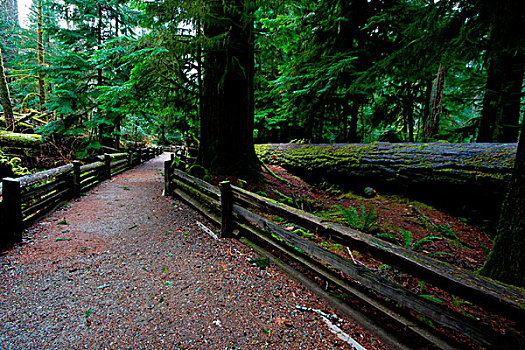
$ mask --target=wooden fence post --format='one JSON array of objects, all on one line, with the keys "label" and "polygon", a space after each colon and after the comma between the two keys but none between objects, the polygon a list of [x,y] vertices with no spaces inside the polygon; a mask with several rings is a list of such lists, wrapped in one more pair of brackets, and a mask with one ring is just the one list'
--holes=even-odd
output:
[{"label": "wooden fence post", "polygon": [[229,181],[224,181],[219,183],[221,198],[221,237],[231,237],[233,230],[233,197],[231,185]]},{"label": "wooden fence post", "polygon": [[111,179],[111,157],[108,153],[104,154],[104,175],[106,179]]},{"label": "wooden fence post", "polygon": [[142,148],[139,148],[138,151],[138,157],[137,155],[138,160],[138,164],[142,163]]},{"label": "wooden fence post", "polygon": [[172,194],[171,191],[171,161],[165,161],[164,164],[164,179],[165,183],[164,194],[165,196],[169,196]]},{"label": "wooden fence post", "polygon": [[81,178],[80,180],[81,174],[81,169],[80,171],[81,163],[78,161],[73,161],[73,197],[76,198],[80,197],[81,191]]},{"label": "wooden fence post", "polygon": [[131,150],[129,151],[128,152],[128,168],[132,168],[133,164],[133,151]]},{"label": "wooden fence post", "polygon": [[173,163],[175,158],[175,154],[173,153],[171,153],[170,158],[171,162]]},{"label": "wooden fence post", "polygon": [[21,184],[17,179],[11,178],[4,178],[2,182],[2,190],[5,224],[6,232],[5,243],[18,243],[22,241],[23,223],[21,193]]}]

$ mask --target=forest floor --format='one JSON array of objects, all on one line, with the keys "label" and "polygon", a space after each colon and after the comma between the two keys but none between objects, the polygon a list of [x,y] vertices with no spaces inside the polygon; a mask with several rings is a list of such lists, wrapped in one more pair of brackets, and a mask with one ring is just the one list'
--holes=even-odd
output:
[{"label": "forest floor", "polygon": [[[373,189],[367,189],[369,196],[365,197],[326,183],[318,184],[309,183],[277,166],[268,166],[277,177],[265,171],[262,179],[248,182],[245,186],[248,190],[311,213],[328,221],[339,223],[380,238],[414,251],[431,256],[448,264],[474,271],[482,267],[492,244],[491,239],[480,229],[467,223],[466,219],[458,218],[423,203],[398,196],[377,194]],[[355,263],[364,265],[381,275],[398,283],[409,290],[456,311],[484,321],[483,322],[500,331],[505,323],[500,317],[493,315],[432,285],[431,281],[423,281],[398,271],[378,260],[301,228],[275,215],[265,215],[270,219],[288,229]],[[467,339],[453,334],[448,334],[468,347],[477,347]],[[332,294],[344,298],[345,292],[341,290],[331,290]],[[277,176],[286,179],[286,182],[279,180]],[[234,183],[239,179],[230,178]],[[323,281],[318,279],[320,286]]]},{"label": "forest floor", "polygon": [[[162,168],[165,154],[101,184],[36,224],[26,231],[23,243],[0,253],[0,349],[64,348],[201,349],[351,349],[350,345],[331,332],[325,319],[313,311],[304,311],[303,307],[321,310],[328,314],[336,313],[329,305],[271,265],[261,270],[251,261],[258,256],[236,239],[215,239],[201,228],[203,224],[217,233],[217,228],[212,226],[186,205],[172,198],[162,196],[163,184]],[[364,331],[360,325],[350,319],[330,320],[367,349],[383,349],[388,348],[377,337]]]},{"label": "forest floor", "polygon": [[[378,194],[374,189],[362,189],[358,192],[370,192],[366,197],[330,184],[315,184],[309,183],[278,166],[268,166],[275,175],[287,180],[284,182],[265,171],[261,180],[249,182],[247,186],[248,190],[314,214],[328,221],[339,223],[433,257],[450,264],[470,270],[476,270],[483,266],[486,256],[492,245],[492,239],[479,228],[468,224],[466,219],[452,216],[431,206],[402,196]],[[341,255],[351,259],[346,249],[333,245],[333,249],[340,250]],[[295,229],[290,225],[290,230]]]}]

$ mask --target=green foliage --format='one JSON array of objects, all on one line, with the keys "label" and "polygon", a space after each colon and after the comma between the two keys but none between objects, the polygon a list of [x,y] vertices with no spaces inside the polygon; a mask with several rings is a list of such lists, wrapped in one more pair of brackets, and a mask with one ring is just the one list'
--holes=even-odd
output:
[{"label": "green foliage", "polygon": [[199,165],[193,165],[188,169],[188,173],[193,176],[201,179],[205,181],[209,182],[213,181],[213,177],[209,170]]},{"label": "green foliage", "polygon": [[421,297],[428,300],[432,301],[436,303],[442,303],[444,302],[440,299],[436,297],[429,295],[420,295],[420,297]]},{"label": "green foliage", "polygon": [[438,231],[444,235],[444,237],[453,239],[457,239],[458,238],[456,233],[452,230],[450,226],[448,225],[439,224],[437,227]]},{"label": "green foliage", "polygon": [[297,229],[293,231],[294,233],[299,235],[306,239],[313,240],[313,242],[316,238],[316,235],[308,230],[298,229]]},{"label": "green foliage", "polygon": [[273,190],[273,192],[280,196],[279,197],[278,202],[306,211],[313,211],[316,205],[315,201],[310,199],[307,195],[298,195],[293,192],[288,196],[276,190]]},{"label": "green foliage", "polygon": [[338,205],[336,207],[343,216],[350,227],[359,231],[367,233],[371,232],[375,228],[377,227],[377,221],[379,217],[377,213],[377,209],[371,205],[367,208],[363,205],[360,206],[360,213],[355,208],[351,207],[345,208]]},{"label": "green foliage", "polygon": [[407,249],[418,251],[422,249],[424,245],[436,241],[444,240],[442,237],[432,236],[427,236],[415,242],[413,240],[413,233],[410,231],[401,229],[397,229],[398,233],[379,233],[377,236],[398,245],[402,246]]},{"label": "green foliage", "polygon": [[64,219],[60,220],[57,224],[58,225],[69,225],[70,223],[66,221],[65,217]]},{"label": "green foliage", "polygon": [[264,270],[270,265],[270,261],[268,257],[259,257],[248,260],[250,263],[256,265],[259,269]]},{"label": "green foliage", "polygon": [[[476,136],[487,75],[489,42],[493,26],[486,16],[481,16],[481,4],[473,2],[420,2],[416,1],[368,2],[322,0],[285,3],[273,1],[253,1],[255,13],[255,89],[254,134],[257,142],[287,142],[294,139],[309,142],[401,141],[421,139],[421,127],[429,112],[429,95],[439,64],[446,70],[440,130],[434,139],[458,142],[472,141]],[[206,51],[221,48],[228,39],[228,34],[207,38],[204,28],[210,14],[211,2],[204,0],[191,1],[171,0],[164,2],[107,2],[96,0],[66,2],[44,0],[44,22],[45,64],[41,67],[36,60],[35,14],[30,15],[31,27],[26,31],[0,19],[1,46],[9,54],[5,62],[15,110],[21,112],[38,108],[37,74],[44,74],[48,99],[44,107],[53,121],[39,131],[48,138],[71,144],[81,159],[101,152],[103,146],[138,142],[181,143],[199,138],[202,77],[205,72],[201,64]],[[442,235],[452,239],[453,234],[447,231]]]},{"label": "green foliage", "polygon": [[0,178],[14,176],[16,177],[26,175],[30,173],[29,170],[21,165],[22,161],[19,157],[6,155],[0,148]]}]

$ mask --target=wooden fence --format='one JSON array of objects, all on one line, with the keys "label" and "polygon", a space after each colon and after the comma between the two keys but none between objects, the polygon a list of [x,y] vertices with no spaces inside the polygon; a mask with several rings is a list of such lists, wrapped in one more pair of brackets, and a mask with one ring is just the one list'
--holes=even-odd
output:
[{"label": "wooden fence", "polygon": [[[354,302],[370,311],[382,323],[394,326],[379,333],[389,334],[394,327],[408,338],[413,337],[419,342],[441,349],[449,349],[465,347],[503,349],[525,349],[525,297],[524,290],[503,284],[395,245],[347,227],[327,222],[311,214],[268,199],[224,182],[216,187],[174,168],[171,160],[165,164],[165,193],[177,196],[193,206],[212,221],[221,225],[222,235],[239,237],[246,243],[264,247],[266,254],[318,291],[323,291],[304,274],[317,276],[318,280],[336,287],[346,294],[347,303],[324,294],[342,310],[354,316],[358,315],[352,306]],[[478,309],[475,317],[460,308],[451,308],[441,305],[438,300],[419,295],[372,269],[342,257],[293,232],[287,230],[261,215],[273,214],[307,230],[374,258],[402,273],[432,285],[453,296],[457,301]],[[506,320],[497,325],[498,331],[483,316],[489,313],[493,319]],[[275,258],[274,254],[294,265],[294,269]],[[362,321],[370,323],[369,316],[361,317]],[[374,321],[373,327],[380,330],[381,326]]]},{"label": "wooden fence", "polygon": [[53,211],[65,201],[75,198],[80,197],[81,193],[94,186],[100,182],[152,158],[161,153],[161,148],[155,148],[137,148],[126,153],[108,154],[99,157],[99,161],[84,165],[78,161],[56,168],[17,178],[4,178],[0,187],[0,195],[2,199],[0,203],[0,224],[1,230],[0,245],[22,242],[23,229],[27,227],[32,223]]}]

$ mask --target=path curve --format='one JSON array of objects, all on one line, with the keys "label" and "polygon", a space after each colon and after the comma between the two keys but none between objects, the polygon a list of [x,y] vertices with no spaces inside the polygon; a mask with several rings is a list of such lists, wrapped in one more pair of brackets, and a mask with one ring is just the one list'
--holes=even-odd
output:
[{"label": "path curve", "polygon": [[[161,195],[163,187],[162,165],[169,155],[165,154],[105,182],[33,226],[27,232],[23,243],[0,255],[0,349],[273,349],[345,349],[351,346],[336,337],[317,314],[298,310],[299,305],[334,312],[327,304],[271,266],[261,271],[248,261],[257,255],[234,239],[215,240],[199,228],[199,221],[213,230],[218,230],[183,203]],[[342,327],[360,341],[376,345],[371,348],[383,348],[379,340],[367,335],[354,323],[345,320]]]}]

